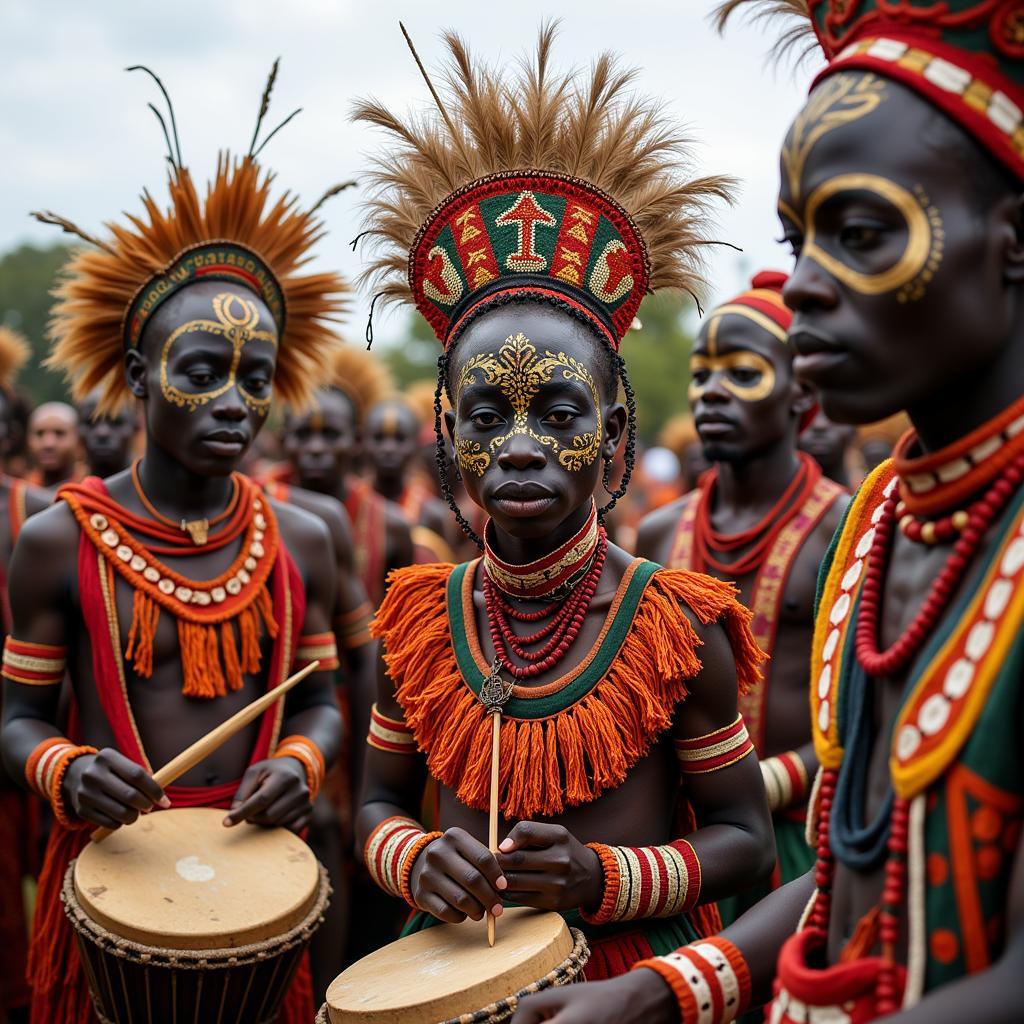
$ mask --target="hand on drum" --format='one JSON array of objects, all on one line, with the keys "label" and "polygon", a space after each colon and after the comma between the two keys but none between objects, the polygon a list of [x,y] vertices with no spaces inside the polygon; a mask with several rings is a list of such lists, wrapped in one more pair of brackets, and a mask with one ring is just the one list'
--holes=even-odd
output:
[{"label": "hand on drum", "polygon": [[104,748],[96,754],[81,756],[72,761],[66,772],[62,783],[65,805],[81,820],[110,829],[134,822],[140,814],[155,807],[168,808],[170,803],[157,782],[140,766],[112,748]]},{"label": "hand on drum", "polygon": [[504,898],[520,905],[555,911],[583,908],[590,911],[601,903],[604,885],[603,870],[598,855],[579,841],[561,825],[522,821],[514,826],[507,837],[499,846],[497,860],[509,885]]},{"label": "hand on drum", "polygon": [[224,825],[230,827],[244,821],[259,825],[284,827],[298,833],[308,824],[313,810],[304,766],[296,759],[289,756],[260,761],[250,766],[244,775],[233,799],[231,807],[224,820]]},{"label": "hand on drum", "polygon": [[671,1024],[679,1020],[677,1002],[670,988],[655,971],[640,969],[610,980],[550,989],[523,999],[510,1024]]},{"label": "hand on drum", "polygon": [[500,917],[502,910],[501,900],[507,885],[495,856],[481,843],[460,827],[447,829],[443,836],[430,843],[416,860],[410,878],[410,887],[415,903],[421,909],[448,923],[460,923],[467,917],[480,921],[488,909]]}]

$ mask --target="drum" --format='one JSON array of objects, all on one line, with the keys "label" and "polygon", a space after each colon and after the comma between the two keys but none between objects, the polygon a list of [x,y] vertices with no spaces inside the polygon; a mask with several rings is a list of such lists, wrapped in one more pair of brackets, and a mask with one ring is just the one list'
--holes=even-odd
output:
[{"label": "drum", "polygon": [[365,957],[339,975],[328,989],[327,1000],[317,1018],[317,1024],[490,1024],[511,1018],[521,998],[549,987],[568,984],[579,978],[590,953],[582,932],[568,927],[560,915],[526,908],[508,908],[498,920],[495,947],[488,947],[483,923],[435,926],[401,939]]},{"label": "drum", "polygon": [[61,901],[76,933],[78,946],[98,1017],[105,1024],[179,1024],[201,1022],[272,1024],[312,935],[320,923],[330,894],[326,873],[304,842],[289,831],[241,824],[229,829],[222,825],[224,811],[205,807],[163,811],[147,815],[84,849],[65,874]]}]

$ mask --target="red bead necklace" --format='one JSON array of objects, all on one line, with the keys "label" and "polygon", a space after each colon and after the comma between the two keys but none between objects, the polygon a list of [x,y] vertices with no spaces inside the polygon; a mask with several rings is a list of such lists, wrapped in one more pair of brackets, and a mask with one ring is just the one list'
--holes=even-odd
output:
[{"label": "red bead necklace", "polygon": [[[598,584],[606,558],[608,543],[604,527],[598,527],[597,545],[581,578],[565,598],[540,611],[524,612],[512,606],[495,585],[485,567],[483,575],[483,587],[490,634],[497,658],[506,672],[515,679],[533,678],[552,669],[564,659],[581,629]],[[513,631],[510,620],[534,623],[549,619],[541,628],[528,635],[518,635]],[[522,666],[514,663],[509,654],[509,650],[528,664]],[[541,643],[538,649],[526,650]]]},{"label": "red bead necklace", "polygon": [[925,601],[904,634],[887,650],[879,650],[881,598],[890,555],[899,499],[896,489],[886,500],[876,527],[861,592],[859,612],[855,636],[856,657],[865,671],[872,677],[892,676],[903,670],[917,654],[931,633],[963,578],[991,525],[1024,480],[1024,453],[1008,464],[982,497],[970,506],[968,519],[943,568],[933,582]]},{"label": "red bead necklace", "polygon": [[[734,534],[724,534],[714,530],[711,513],[714,491],[718,473],[717,469],[712,469],[702,479],[699,491],[693,538],[693,564],[696,571],[713,571],[733,577],[745,576],[759,568],[780,532],[801,509],[822,476],[819,465],[806,453],[798,452],[800,467],[783,494],[768,513],[751,528]],[[744,548],[749,549],[733,561],[721,561],[715,554],[732,552]]]}]

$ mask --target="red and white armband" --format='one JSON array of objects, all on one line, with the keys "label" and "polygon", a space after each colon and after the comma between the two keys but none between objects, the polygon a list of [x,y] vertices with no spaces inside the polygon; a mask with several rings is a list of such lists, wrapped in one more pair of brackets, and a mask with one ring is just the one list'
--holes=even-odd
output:
[{"label": "red and white armband", "polygon": [[294,668],[298,670],[305,667],[315,661],[319,661],[318,671],[334,671],[340,666],[335,635],[331,632],[324,633],[301,636],[298,641],[295,655]]},{"label": "red and white armband", "polygon": [[417,754],[417,744],[412,728],[403,721],[383,715],[374,703],[371,709],[371,715],[367,743],[371,746],[387,752],[405,755]]},{"label": "red and white armband", "polygon": [[414,909],[419,909],[413,900],[410,885],[411,872],[417,858],[430,843],[442,836],[441,832],[425,832],[419,823],[409,817],[395,816],[384,820],[373,831],[368,838],[364,850],[364,861],[371,876],[378,886],[395,896],[404,900]]},{"label": "red and white armband", "polygon": [[631,847],[617,847],[596,843],[587,844],[600,858],[604,875],[604,892],[602,901],[596,912],[581,914],[586,922],[597,925],[650,918],[669,917],[688,912],[699,903],[701,883],[701,867],[695,851],[688,841],[681,839],[665,846]]},{"label": "red and white armband", "polygon": [[368,600],[357,607],[341,613],[335,619],[335,633],[341,646],[347,650],[355,649],[371,642],[372,638],[369,627],[373,616],[373,608]]},{"label": "red and white armband", "polygon": [[46,738],[34,748],[26,761],[25,770],[26,781],[31,789],[51,805],[56,819],[63,827],[73,829],[89,827],[89,823],[71,817],[64,804],[62,789],[63,779],[70,764],[79,757],[97,753],[96,747],[74,744],[63,736]]},{"label": "red and white armband", "polygon": [[716,936],[692,943],[664,956],[639,961],[633,966],[634,970],[644,968],[654,970],[671,988],[677,1000],[681,1024],[730,1024],[743,1014],[750,1001],[751,984],[748,966],[740,950],[729,940]]},{"label": "red and white armband", "polygon": [[774,812],[785,809],[804,802],[808,795],[810,787],[807,770],[801,757],[794,751],[789,751],[782,754],[762,759],[760,765],[770,810]]},{"label": "red and white armband", "polygon": [[728,726],[698,737],[673,740],[681,771],[685,774],[706,774],[729,767],[755,750],[741,715],[737,715],[736,719]]},{"label": "red and white armband", "polygon": [[2,675],[10,681],[24,685],[37,686],[60,685],[63,681],[66,668],[67,647],[63,646],[40,644],[17,640],[11,636],[7,636],[4,645]]}]

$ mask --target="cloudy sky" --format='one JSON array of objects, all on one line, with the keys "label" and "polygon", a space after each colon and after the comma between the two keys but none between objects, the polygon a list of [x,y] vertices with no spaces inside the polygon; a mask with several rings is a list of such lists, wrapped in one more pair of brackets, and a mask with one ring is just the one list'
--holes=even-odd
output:
[{"label": "cloudy sky", "polygon": [[[400,109],[424,102],[425,90],[397,28],[403,19],[428,66],[440,59],[439,31],[454,26],[483,57],[512,59],[532,44],[539,21],[554,14],[563,19],[555,56],[559,64],[589,63],[599,51],[612,47],[642,69],[641,88],[668,101],[670,110],[690,127],[698,170],[734,174],[742,183],[738,206],[720,214],[717,236],[745,249],[743,255],[719,248],[711,266],[715,296],[723,298],[743,284],[752,269],[789,266],[774,213],[778,145],[806,90],[813,68],[774,70],[763,59],[773,33],[765,28],[737,25],[721,40],[707,21],[712,0],[564,0],[557,4],[526,0],[500,4],[476,0],[448,0],[443,8],[411,0],[179,0],[165,3],[107,0],[86,4],[69,0],[1,0],[0,25],[0,252],[26,240],[47,244],[57,233],[28,219],[30,209],[51,208],[91,230],[123,210],[136,210],[141,185],[161,193],[164,141],[146,103],[159,99],[146,76],[123,72],[128,64],[146,63],[160,74],[174,101],[184,158],[198,178],[205,179],[220,147],[247,147],[265,77],[274,57],[283,57],[269,123],[302,105],[303,111],[263,152],[282,184],[311,201],[332,183],[360,176],[363,154],[375,146],[372,131],[347,123],[351,98],[369,93]],[[358,231],[358,195],[352,190],[333,200],[325,212],[330,233],[317,259],[352,276],[361,268],[348,243]],[[406,320],[394,313],[376,327],[379,339],[398,341]],[[363,295],[353,315],[349,335],[362,334],[368,302]]]}]

